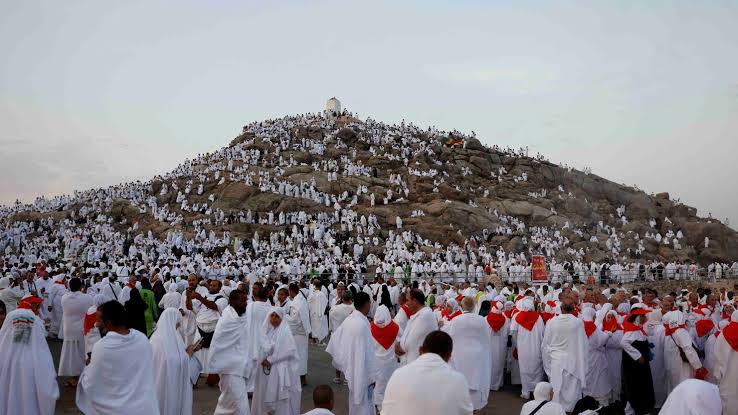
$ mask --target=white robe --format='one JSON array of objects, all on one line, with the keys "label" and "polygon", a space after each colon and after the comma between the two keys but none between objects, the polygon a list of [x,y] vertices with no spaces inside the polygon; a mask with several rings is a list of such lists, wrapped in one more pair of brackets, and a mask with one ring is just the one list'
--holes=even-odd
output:
[{"label": "white robe", "polygon": [[77,407],[87,415],[127,413],[139,415],[154,415],[159,413],[154,383],[152,349],[146,335],[131,329],[127,335],[122,335],[115,332],[110,332],[93,346],[90,364],[83,371],[77,388],[76,401]]},{"label": "white robe", "polygon": [[437,322],[434,314],[429,307],[424,307],[410,317],[404,330],[400,342],[400,346],[405,353],[400,358],[401,364],[406,365],[418,358],[420,354],[419,349],[428,334],[433,331],[438,330]]},{"label": "white robe", "polygon": [[[258,355],[259,342],[257,340],[260,335],[262,323],[271,309],[270,302],[254,301],[248,304],[244,317],[248,320],[247,327],[249,339],[254,339],[249,341],[249,354],[254,360]],[[247,388],[249,392],[254,392],[255,373],[262,368],[258,365],[254,364],[252,367],[252,373],[248,376],[249,380]]]},{"label": "white robe", "polygon": [[396,370],[390,379],[386,390],[382,408],[381,415],[407,415],[411,414],[434,415],[472,415],[473,407],[469,394],[469,388],[463,375],[452,368],[437,354],[425,353],[410,363]]},{"label": "white robe", "polygon": [[504,380],[504,370],[507,353],[507,343],[510,324],[510,320],[505,316],[505,324],[496,332],[490,328],[490,341],[491,369],[490,390],[496,391],[502,388]]},{"label": "white robe", "polygon": [[[714,369],[713,376],[717,379],[725,415],[738,415],[738,383],[738,351],[734,350],[721,333],[718,337],[714,349]],[[738,323],[729,323],[733,325]]]},{"label": "white robe", "polygon": [[[707,382],[695,379],[690,379],[681,383],[669,396],[658,414],[669,415],[730,415],[736,413],[736,407],[726,407],[721,404],[720,392],[717,386]],[[731,391],[734,397],[736,393],[735,389]]]},{"label": "white robe", "polygon": [[[394,372],[399,366],[394,347],[401,337],[401,331],[398,326],[398,333],[393,343],[386,349],[376,341],[374,341],[376,361],[377,361],[377,374],[375,379],[376,383],[374,391],[374,404],[381,410],[384,395],[388,381]],[[376,317],[381,311],[375,314],[375,324],[376,322]],[[382,308],[377,309],[382,311]]]},{"label": "white robe", "polygon": [[93,298],[89,295],[78,291],[65,293],[61,300],[61,307],[63,311],[62,323],[63,337],[63,341],[58,373],[59,376],[79,376],[84,369],[86,360],[84,330],[83,325],[87,311],[93,304]]},{"label": "white robe", "polygon": [[606,355],[608,363],[608,372],[612,389],[610,402],[620,400],[622,376],[622,349],[621,342],[623,335],[623,330],[620,329],[611,334],[606,344]]},{"label": "white robe", "polygon": [[67,291],[66,287],[63,284],[55,282],[49,289],[49,304],[52,308],[50,315],[49,333],[56,336],[61,340],[63,337],[63,333],[61,329],[63,309],[62,311],[61,299]]},{"label": "white robe", "polygon": [[[652,376],[652,379],[662,379],[666,376],[664,349],[665,339],[665,330],[663,324],[659,324],[652,327],[647,327],[649,346],[651,346],[652,358],[649,362]],[[668,394],[667,389],[666,382],[660,381],[653,381],[655,401],[655,408],[661,408],[666,399]]]},{"label": "white robe", "polygon": [[566,411],[570,412],[581,397],[581,391],[586,382],[588,346],[585,331],[581,320],[570,314],[562,314],[549,320],[543,342],[543,359],[544,367],[554,390],[554,401],[559,402]]},{"label": "white robe", "polygon": [[249,321],[245,313],[241,316],[229,305],[223,312],[216,326],[210,348],[211,354],[210,367],[213,372],[220,375],[220,394],[214,414],[219,415],[250,415],[250,409],[247,397],[247,383],[255,366],[255,358],[252,352],[251,342],[254,341],[248,328]]},{"label": "white robe", "polygon": [[[669,394],[683,381],[694,377],[695,370],[702,366],[697,353],[692,346],[692,338],[686,329],[679,328],[670,336],[665,336],[664,345],[664,365],[666,372],[665,380],[667,395]],[[679,347],[683,350],[690,363],[683,362],[680,356]]]},{"label": "white robe", "polygon": [[517,348],[518,362],[523,395],[533,392],[537,383],[543,380],[544,376],[544,368],[541,353],[541,346],[544,335],[544,324],[540,315],[530,331],[519,325],[513,316],[510,328],[511,333],[514,333],[513,338],[514,343],[512,347]]},{"label": "white robe", "polygon": [[176,329],[176,325],[181,319],[181,315],[178,309],[166,309],[160,316],[155,330],[150,339],[158,406],[161,415],[190,415],[192,411],[193,394],[190,379],[190,369],[189,364],[190,360],[180,334]]},{"label": "white robe", "polygon": [[374,415],[374,408],[370,385],[375,382],[376,374],[378,366],[376,360],[374,342],[367,317],[355,309],[344,321],[337,331],[331,338],[325,351],[332,356],[334,367],[344,373],[348,384],[349,392],[348,404],[349,408],[349,415]]},{"label": "white robe", "polygon": [[586,382],[583,388],[583,393],[596,399],[602,403],[607,401],[612,390],[611,379],[609,373],[607,354],[607,345],[610,335],[597,327],[591,335],[587,338],[588,346],[588,356],[586,378]]},{"label": "white robe", "polygon": [[491,357],[490,352],[491,347],[490,328],[483,316],[471,313],[464,313],[454,318],[444,329],[453,339],[454,349],[449,364],[465,376],[470,391],[470,395],[475,410],[479,410],[485,407],[488,402],[490,386]]},{"label": "white robe", "polygon": [[[566,415],[566,413],[561,405],[555,402],[549,402],[542,407],[541,407],[539,411],[534,414],[536,415]],[[533,400],[524,404],[521,410],[520,415],[529,415],[544,401],[538,400]]]},{"label": "white robe", "polygon": [[45,338],[46,333],[42,319],[31,311],[27,309],[17,309],[8,313],[0,332],[0,380],[0,414],[23,414],[54,415],[56,402],[59,397],[59,391],[51,353]]},{"label": "white robe", "polygon": [[354,309],[353,305],[349,304],[340,304],[331,308],[329,314],[329,319],[331,332],[334,333],[345,319],[352,313]]},{"label": "white robe", "polygon": [[[270,312],[262,323],[259,339],[259,355],[256,362],[259,368],[255,373],[255,388],[252,401],[251,412],[255,414],[296,415],[300,414],[301,392],[301,386],[298,372],[297,349],[287,323],[283,320],[276,329],[270,324]],[[260,364],[266,358],[272,365],[268,375],[264,371]],[[280,309],[282,316],[284,311]]]},{"label": "white robe", "polygon": [[307,300],[310,318],[310,323],[312,330],[312,336],[317,340],[322,342],[328,334],[328,321],[325,313],[328,302],[327,297],[320,291],[312,290]]},{"label": "white robe", "polygon": [[308,337],[311,331],[308,306],[302,294],[298,293],[296,297],[286,306],[287,310],[287,320],[296,345],[299,359],[298,372],[300,376],[306,375],[308,370],[308,350],[309,341]]}]

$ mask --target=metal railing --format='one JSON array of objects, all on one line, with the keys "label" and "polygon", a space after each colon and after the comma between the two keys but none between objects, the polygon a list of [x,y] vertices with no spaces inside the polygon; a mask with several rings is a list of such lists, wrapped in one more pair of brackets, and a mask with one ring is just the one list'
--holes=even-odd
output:
[{"label": "metal railing", "polygon": [[[690,272],[686,270],[676,271],[670,271],[655,269],[646,270],[598,271],[594,273],[587,271],[583,273],[564,271],[560,272],[547,270],[547,281],[552,283],[559,282],[570,282],[593,283],[598,284],[602,282],[613,283],[653,282],[658,281],[693,281],[714,282],[729,279],[738,279],[738,274],[735,270],[730,268],[719,273],[703,268]],[[391,278],[406,284],[421,280],[453,284],[465,282],[482,284],[489,280],[492,275],[485,272],[426,272],[416,273],[404,271],[400,273],[369,272],[350,274],[340,274],[336,275],[325,273],[321,274],[311,273],[298,274],[273,272],[267,275],[263,275],[257,278],[267,278],[278,279],[283,276],[287,277],[290,281],[298,280],[305,281],[317,278],[326,282],[331,281],[344,281],[348,283],[355,281],[374,281],[376,277],[381,277],[386,281]],[[528,271],[518,272],[496,273],[498,279],[503,282],[532,283],[532,272]],[[207,279],[213,278],[222,279],[222,275],[200,273],[199,275]],[[247,277],[254,278],[253,274]]]}]

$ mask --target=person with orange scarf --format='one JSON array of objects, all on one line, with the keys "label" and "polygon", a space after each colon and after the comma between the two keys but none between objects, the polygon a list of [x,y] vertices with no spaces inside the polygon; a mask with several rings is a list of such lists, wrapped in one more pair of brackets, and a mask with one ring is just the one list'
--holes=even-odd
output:
[{"label": "person with orange scarf", "polygon": [[513,358],[517,358],[519,366],[522,389],[521,398],[530,399],[530,395],[534,390],[537,383],[543,381],[544,375],[541,346],[544,334],[544,326],[542,318],[534,309],[534,303],[532,298],[526,297],[519,301],[517,306],[520,311],[514,315],[510,327],[513,338]]},{"label": "person with orange scarf", "polygon": [[738,415],[738,395],[736,392],[738,389],[738,311],[734,311],[731,315],[730,322],[721,332],[715,344],[713,357],[715,362],[713,377],[717,380],[725,415]]}]

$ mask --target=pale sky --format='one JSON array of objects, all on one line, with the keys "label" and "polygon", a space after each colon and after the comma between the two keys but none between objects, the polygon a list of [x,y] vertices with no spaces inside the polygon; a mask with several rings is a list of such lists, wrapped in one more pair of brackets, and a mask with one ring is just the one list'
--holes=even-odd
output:
[{"label": "pale sky", "polygon": [[419,125],[476,132],[486,145],[527,146],[554,161],[592,169],[595,174],[651,192],[667,191],[701,212],[738,223],[738,1],[561,2],[519,1],[258,2],[228,1],[0,1],[0,204],[37,197],[149,178],[171,170],[184,159],[225,146],[245,124],[267,118],[321,110],[327,97],[336,96],[353,112],[387,122],[412,121]]}]

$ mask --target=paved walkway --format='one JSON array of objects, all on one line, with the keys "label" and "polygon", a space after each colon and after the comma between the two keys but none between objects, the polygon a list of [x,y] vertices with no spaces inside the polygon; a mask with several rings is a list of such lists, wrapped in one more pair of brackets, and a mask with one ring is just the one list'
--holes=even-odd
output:
[{"label": "paved walkway", "polygon": [[[321,347],[311,345],[309,351],[309,363],[308,386],[303,389],[302,400],[302,411],[306,412],[313,408],[312,401],[312,388],[319,384],[328,384],[333,388],[336,398],[336,406],[333,412],[339,415],[344,415],[348,413],[346,402],[348,391],[346,386],[332,384],[335,374],[330,357]],[[518,415],[524,402],[519,396],[519,389],[510,388],[510,389],[490,394],[489,404],[481,413],[485,415]],[[193,415],[209,415],[213,413],[219,394],[218,387],[208,387],[204,385],[204,379],[201,378],[193,395]],[[59,384],[61,396],[57,404],[56,414],[80,414],[75,405],[75,390],[63,387],[63,382],[60,378]],[[61,350],[61,341],[55,340],[48,340],[55,362],[58,367],[58,361]]]}]

